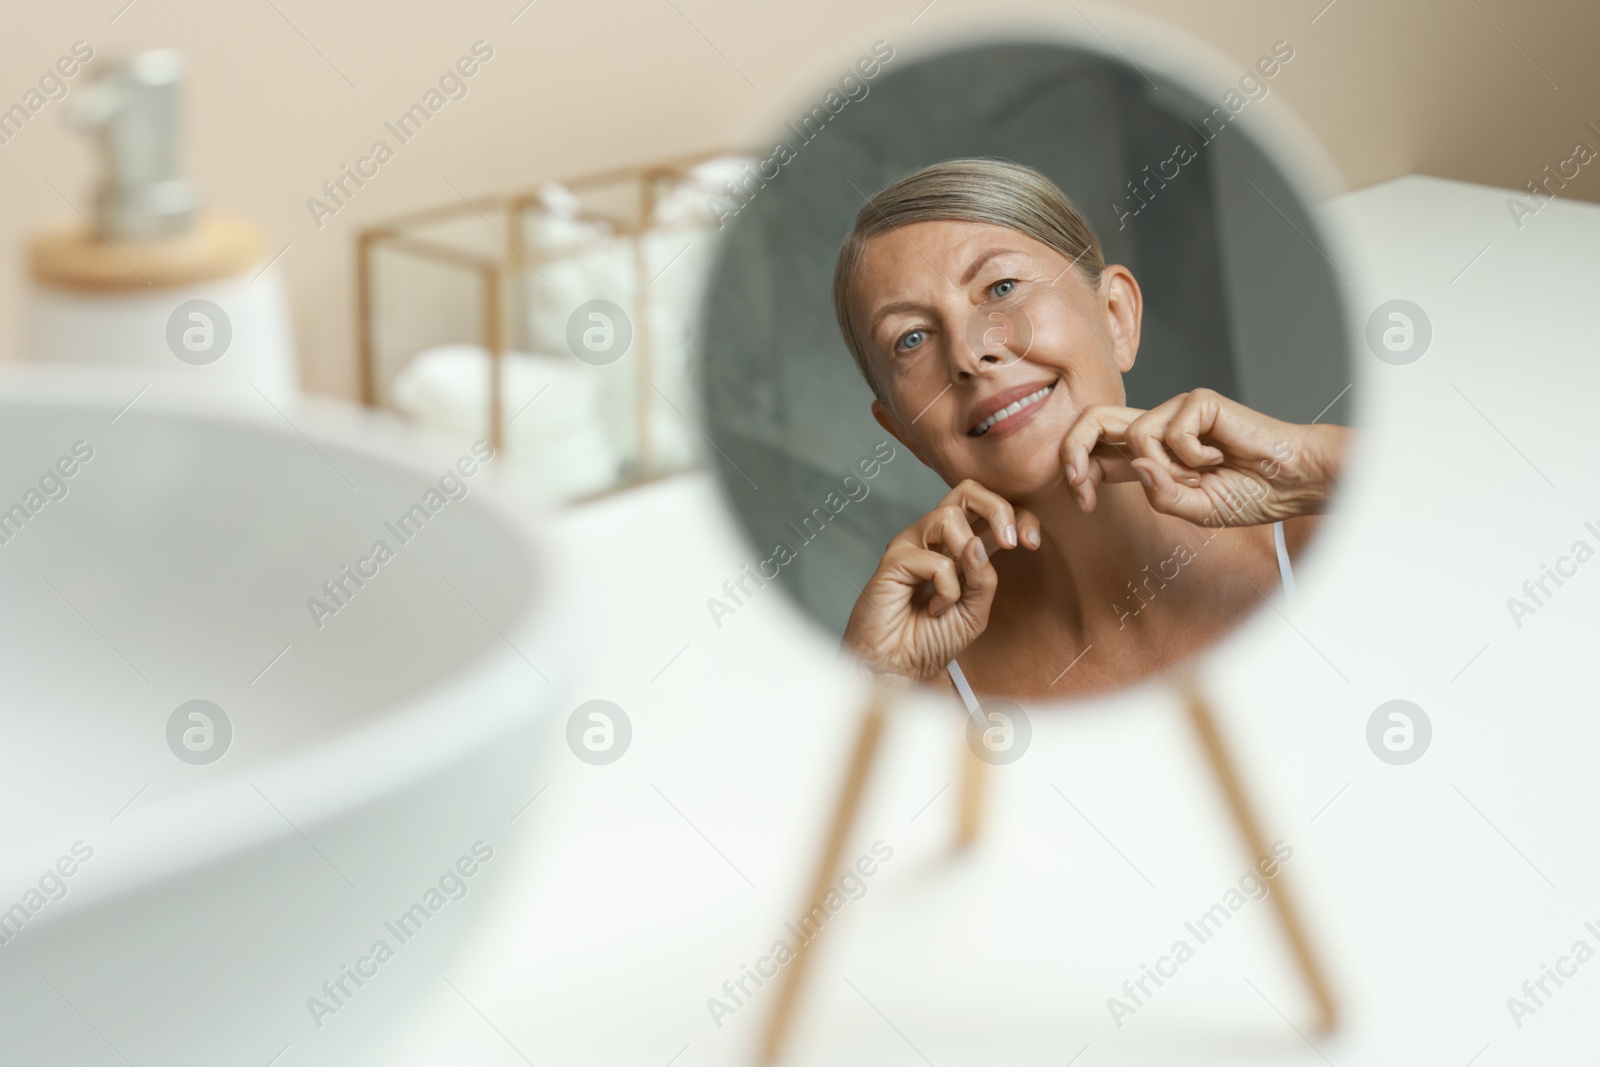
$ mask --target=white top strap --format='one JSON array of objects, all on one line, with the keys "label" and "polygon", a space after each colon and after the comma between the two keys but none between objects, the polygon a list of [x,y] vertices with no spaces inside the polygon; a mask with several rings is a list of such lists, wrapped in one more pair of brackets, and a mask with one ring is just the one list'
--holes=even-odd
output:
[{"label": "white top strap", "polygon": [[1295,594],[1295,586],[1290,559],[1287,549],[1282,520],[1274,523],[1274,539],[1282,586],[1286,599],[1292,599]]},{"label": "white top strap", "polygon": [[980,727],[988,726],[976,697],[957,661],[953,659],[947,665],[947,671],[963,702]]}]

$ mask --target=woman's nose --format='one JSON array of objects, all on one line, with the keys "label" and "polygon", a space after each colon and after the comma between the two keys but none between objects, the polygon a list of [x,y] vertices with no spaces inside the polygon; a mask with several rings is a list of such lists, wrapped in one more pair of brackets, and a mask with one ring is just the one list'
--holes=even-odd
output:
[{"label": "woman's nose", "polygon": [[953,380],[965,380],[979,373],[984,364],[994,359],[993,355],[976,348],[969,339],[957,335],[952,338],[950,360]]},{"label": "woman's nose", "polygon": [[1007,344],[1012,332],[1004,322],[994,322],[980,315],[974,315],[969,321],[967,328],[954,338],[952,358],[953,369],[958,379],[978,374],[984,366],[1003,366],[1015,361],[1015,357],[1010,351]]}]

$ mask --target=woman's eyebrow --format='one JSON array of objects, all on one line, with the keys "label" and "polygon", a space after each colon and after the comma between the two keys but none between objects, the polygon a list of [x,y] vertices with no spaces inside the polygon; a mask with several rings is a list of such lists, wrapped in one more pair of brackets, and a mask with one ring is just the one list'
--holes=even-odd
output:
[{"label": "woman's eyebrow", "polygon": [[[967,268],[961,277],[959,285],[968,285],[986,263],[999,256],[1023,254],[1015,249],[997,247],[986,250],[978,255]],[[910,301],[899,301],[879,307],[872,316],[869,329],[874,331],[885,317],[896,313],[925,310],[925,305]]]},{"label": "woman's eyebrow", "polygon": [[968,267],[961,277],[960,284],[965,285],[971,282],[982,267],[990,260],[998,256],[1012,254],[1019,254],[1017,250],[1004,248],[991,248],[981,253]]},{"label": "woman's eyebrow", "polygon": [[876,331],[884,318],[896,313],[920,311],[924,309],[924,305],[910,301],[899,301],[879,307],[874,313],[869,326],[869,331]]}]

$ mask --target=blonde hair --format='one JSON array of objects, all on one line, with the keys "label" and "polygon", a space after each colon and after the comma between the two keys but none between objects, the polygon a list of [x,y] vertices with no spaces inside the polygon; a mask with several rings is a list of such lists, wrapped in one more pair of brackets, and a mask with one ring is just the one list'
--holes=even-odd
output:
[{"label": "blonde hair", "polygon": [[966,221],[1001,226],[1031,238],[1065,255],[1090,285],[1098,285],[1105,264],[1099,240],[1070,199],[1052,181],[1034,169],[1008,161],[985,158],[962,158],[936,163],[902,177],[877,193],[862,207],[840,249],[834,274],[833,302],[840,329],[860,373],[880,400],[888,401],[869,368],[867,344],[856,330],[849,304],[869,239],[912,223],[932,221]]}]

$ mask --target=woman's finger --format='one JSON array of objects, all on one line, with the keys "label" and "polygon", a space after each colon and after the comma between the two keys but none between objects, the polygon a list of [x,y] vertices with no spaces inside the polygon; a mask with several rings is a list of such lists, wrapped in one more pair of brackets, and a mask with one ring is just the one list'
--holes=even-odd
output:
[{"label": "woman's finger", "polygon": [[1022,546],[1031,549],[1038,549],[1042,543],[1042,524],[1040,519],[1032,512],[1024,508],[1015,508],[1015,513],[1020,542]]},{"label": "woman's finger", "polygon": [[1099,480],[1104,483],[1130,482],[1138,479],[1137,473],[1131,464],[1137,456],[1126,443],[1105,442],[1098,446],[1090,455],[1090,463],[1098,468]]},{"label": "woman's finger", "polygon": [[1207,390],[1195,390],[1185,396],[1183,404],[1167,425],[1164,440],[1168,448],[1183,462],[1193,467],[1215,466],[1224,463],[1228,458],[1224,450],[1201,439],[1215,434],[1221,412],[1219,395]]},{"label": "woman's finger", "polygon": [[1019,545],[1015,511],[1010,502],[975,480],[968,479],[960,483],[946,495],[942,503],[954,505],[983,520],[993,532],[993,545],[985,547],[1015,548]]},{"label": "woman's finger", "polygon": [[1208,389],[1199,389],[1191,394],[1192,404],[1175,419],[1180,432],[1204,439],[1202,443],[1215,447],[1237,466],[1247,466],[1278,457],[1278,447],[1302,428],[1280,421]]},{"label": "woman's finger", "polygon": [[1080,465],[1084,474],[1073,488],[1085,512],[1093,512],[1098,496],[1098,487],[1104,484],[1138,481],[1139,477],[1131,462],[1136,458],[1125,443],[1101,442]]},{"label": "woman's finger", "polygon": [[1091,405],[1083,410],[1064,436],[1060,448],[1059,456],[1069,482],[1077,486],[1087,476],[1090,454],[1102,441],[1119,442],[1129,423],[1143,413],[1139,410],[1115,405]]},{"label": "woman's finger", "polygon": [[1082,510],[1087,513],[1093,512],[1097,504],[1098,488],[1107,478],[1107,462],[1091,454],[1081,465],[1079,481],[1073,486]]},{"label": "woman's finger", "polygon": [[1202,489],[1179,483],[1163,465],[1142,457],[1133,462],[1151,506],[1157,511],[1198,523],[1209,512],[1210,500]]},{"label": "woman's finger", "polygon": [[997,574],[981,540],[976,538],[960,556],[965,589],[963,599],[976,606],[985,606],[992,597],[998,583]]},{"label": "woman's finger", "polygon": [[962,587],[956,564],[952,558],[938,551],[906,545],[885,554],[883,575],[915,591],[920,589],[925,582],[933,585],[935,595],[927,606],[928,613],[936,617],[962,598]]},{"label": "woman's finger", "polygon": [[1179,426],[1176,422],[1168,426],[1164,439],[1165,446],[1181,463],[1192,469],[1200,469],[1222,465],[1228,459],[1222,450],[1201,441],[1198,434]]},{"label": "woman's finger", "polygon": [[922,547],[940,549],[953,560],[959,560],[971,540],[979,539],[968,518],[968,512],[961,507],[953,504],[947,504],[936,508],[925,518]]},{"label": "woman's finger", "polygon": [[1140,416],[1131,422],[1125,434],[1126,445],[1138,456],[1163,467],[1176,479],[1192,486],[1199,486],[1198,474],[1167,449],[1165,441],[1169,424],[1185,403],[1185,397],[1180,396],[1166,402]]}]

